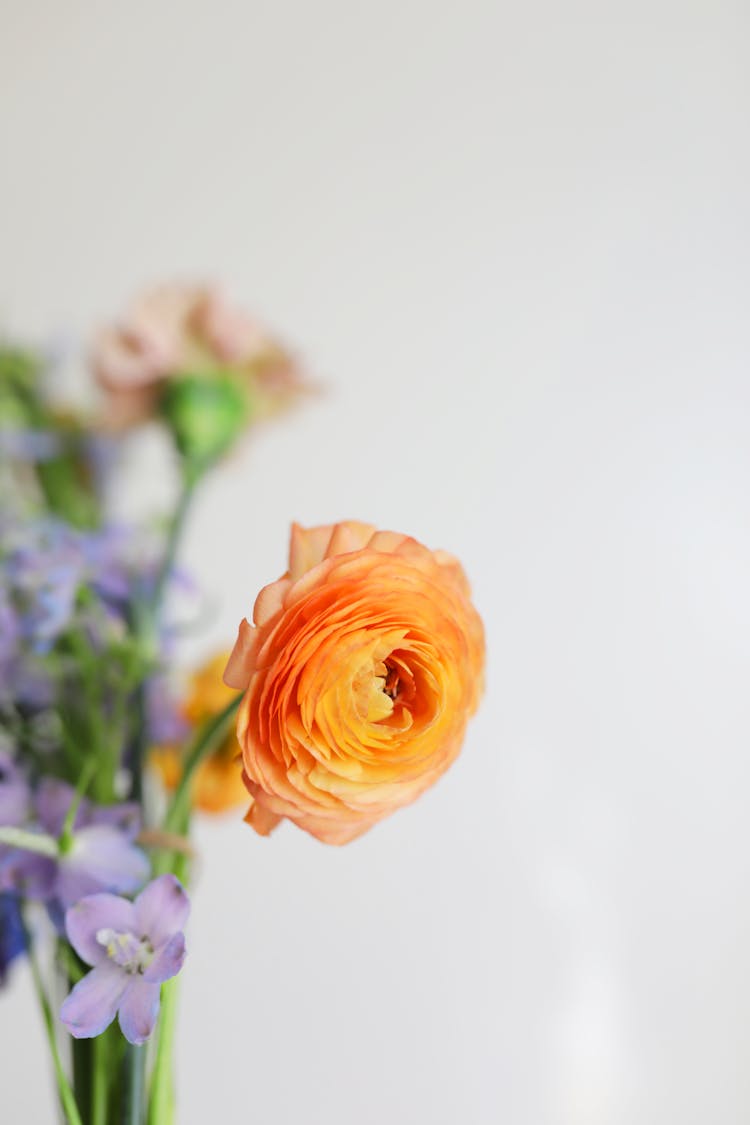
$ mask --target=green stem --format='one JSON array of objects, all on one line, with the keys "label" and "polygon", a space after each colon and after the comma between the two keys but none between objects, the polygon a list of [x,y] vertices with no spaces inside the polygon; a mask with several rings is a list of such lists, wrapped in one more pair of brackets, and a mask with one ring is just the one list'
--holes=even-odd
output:
[{"label": "green stem", "polygon": [[143,1117],[145,1050],[143,1046],[128,1044],[125,1052],[124,1065],[124,1088],[121,1121],[122,1125],[142,1125]]},{"label": "green stem", "polygon": [[177,992],[177,979],[171,979],[163,985],[156,1057],[154,1065],[149,1103],[148,1125],[172,1125],[174,1119],[175,1101],[172,1061],[172,1051],[176,1024]]},{"label": "green stem", "polygon": [[192,778],[199,765],[225,738],[234,721],[243,696],[239,693],[226,707],[203,726],[186,757],[181,775],[164,820],[164,831],[179,831],[182,823],[190,808]]},{"label": "green stem", "polygon": [[77,813],[84,795],[97,768],[98,764],[96,758],[89,758],[85,763],[81,771],[74,795],[65,818],[59,840],[59,848],[62,853],[69,852],[73,837],[73,827]]},{"label": "green stem", "polygon": [[57,858],[59,854],[59,848],[57,840],[53,837],[45,834],[32,832],[27,830],[10,826],[1,826],[0,831],[0,844],[5,844],[50,858]]},{"label": "green stem", "polygon": [[47,1036],[52,1056],[59,1096],[68,1125],[82,1125],[82,1121],[73,1091],[64,1070],[55,1033],[55,1027],[51,1007],[46,992],[30,936],[27,930],[26,941],[33,980],[43,1017]]},{"label": "green stem", "polygon": [[[156,647],[155,642],[165,589],[174,564],[179,544],[197,480],[185,474],[175,510],[170,521],[164,555],[155,582],[151,596],[136,617],[136,630],[147,645],[152,644]],[[142,784],[143,764],[147,749],[146,700],[145,681],[138,686],[135,698],[136,725],[132,761],[132,773],[131,798],[141,803],[142,799]]]},{"label": "green stem", "polygon": [[71,1077],[72,1085],[76,1098],[79,1112],[85,1125],[90,1125],[93,1043],[92,1039],[84,1038],[78,1039],[74,1037],[71,1041]]},{"label": "green stem", "polygon": [[109,1037],[105,1034],[101,1034],[91,1041],[93,1060],[91,1080],[91,1125],[107,1125],[107,1114],[109,1090],[108,1080],[109,1046]]},{"label": "green stem", "polygon": [[173,568],[179,543],[195,488],[196,480],[186,475],[183,479],[182,487],[178,499],[169,527],[165,552],[156,580],[152,595],[150,608],[154,618],[158,619],[165,587]]},{"label": "green stem", "polygon": [[148,733],[147,728],[146,686],[145,682],[138,685],[135,693],[134,704],[135,731],[133,749],[132,780],[130,790],[130,798],[140,803],[142,799],[143,781],[143,764],[147,748]]}]

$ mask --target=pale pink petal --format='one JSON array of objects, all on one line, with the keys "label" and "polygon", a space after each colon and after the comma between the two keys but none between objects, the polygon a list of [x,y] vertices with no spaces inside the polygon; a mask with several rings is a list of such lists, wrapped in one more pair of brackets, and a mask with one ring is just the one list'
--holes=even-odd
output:
[{"label": "pale pink petal", "polygon": [[222,292],[216,288],[208,291],[196,317],[197,324],[207,341],[222,361],[231,363],[246,360],[254,354],[262,352],[267,346],[267,338],[261,329],[247,314],[229,304]]}]

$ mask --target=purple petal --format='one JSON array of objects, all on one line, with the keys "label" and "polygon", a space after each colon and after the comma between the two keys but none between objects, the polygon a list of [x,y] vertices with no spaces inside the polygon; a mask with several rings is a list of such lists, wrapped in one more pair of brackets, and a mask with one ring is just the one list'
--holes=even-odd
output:
[{"label": "purple petal", "polygon": [[183,929],[190,911],[190,904],[187,894],[178,879],[173,874],[165,874],[153,880],[136,899],[134,904],[138,921],[139,933],[148,935],[155,948],[165,944],[168,939]]},{"label": "purple petal", "polygon": [[[75,794],[74,788],[61,780],[49,777],[42,777],[36,792],[36,810],[38,819],[45,831],[54,836],[59,836],[62,830],[66,815]],[[80,806],[76,819],[80,818],[81,812]]]},{"label": "purple petal", "polygon": [[83,896],[105,890],[130,893],[138,889],[148,877],[150,866],[146,855],[136,847],[120,832],[109,826],[93,826],[81,829],[74,834],[71,850],[60,858],[57,893],[64,906],[69,906]]},{"label": "purple petal", "polygon": [[56,875],[56,862],[52,859],[18,849],[0,846],[0,891],[13,891],[29,899],[47,899],[52,892]]},{"label": "purple petal", "polygon": [[86,896],[67,910],[65,918],[65,928],[70,943],[81,958],[90,965],[95,965],[107,959],[106,949],[96,940],[96,935],[100,930],[109,928],[122,933],[135,931],[136,919],[133,904],[123,898],[107,893]]},{"label": "purple petal", "polygon": [[137,976],[131,979],[120,1006],[119,1021],[121,1029],[126,1039],[133,1044],[141,1044],[149,1037],[153,1030],[159,1012],[160,1002],[160,985],[146,981],[144,977]]},{"label": "purple petal", "polygon": [[134,802],[125,802],[117,804],[103,806],[95,805],[89,807],[86,812],[85,823],[90,826],[97,825],[107,825],[122,831],[132,842],[139,833],[141,826],[141,816],[138,804]]},{"label": "purple petal", "polygon": [[28,819],[30,809],[30,789],[21,771],[8,753],[0,750],[0,825],[20,826]]},{"label": "purple petal", "polygon": [[61,1006],[60,1017],[75,1038],[87,1038],[96,1036],[106,1029],[113,1020],[130,978],[120,967],[109,962],[97,966],[78,982]]},{"label": "purple petal", "polygon": [[153,960],[143,974],[143,978],[148,982],[161,983],[176,975],[182,967],[186,954],[185,939],[183,933],[177,933],[156,951]]}]

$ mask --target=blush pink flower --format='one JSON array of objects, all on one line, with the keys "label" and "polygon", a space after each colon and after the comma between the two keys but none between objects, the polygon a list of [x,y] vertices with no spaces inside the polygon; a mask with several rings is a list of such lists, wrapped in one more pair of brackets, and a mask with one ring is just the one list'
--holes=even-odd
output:
[{"label": "blush pink flower", "polygon": [[290,353],[253,318],[230,303],[218,287],[175,283],[151,290],[135,301],[120,323],[103,329],[95,340],[92,357],[93,370],[107,397],[106,424],[115,429],[125,428],[152,416],[157,411],[160,387],[171,378],[185,375],[210,377],[218,371],[232,372],[253,391],[261,412],[267,412],[305,387]]}]

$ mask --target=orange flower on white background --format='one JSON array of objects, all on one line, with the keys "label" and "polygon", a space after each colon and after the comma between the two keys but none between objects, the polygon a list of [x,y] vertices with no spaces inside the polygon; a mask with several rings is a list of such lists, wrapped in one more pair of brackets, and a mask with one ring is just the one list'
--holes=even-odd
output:
[{"label": "orange flower on white background", "polygon": [[458,561],[443,551],[432,551],[407,536],[351,521],[307,529],[293,525],[288,572],[260,592],[254,606],[253,623],[243,622],[224,677],[229,686],[244,691],[237,727],[247,789],[253,799],[246,819],[260,834],[267,834],[284,817],[326,843],[342,844],[356,838],[389,813],[415,799],[445,771],[460,752],[467,721],[476,708],[483,688],[484,642],[482,623],[471,601],[467,580]]}]

